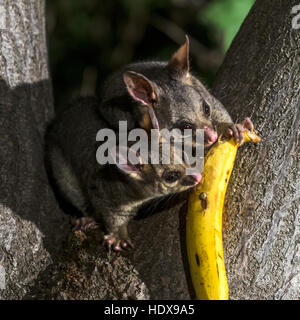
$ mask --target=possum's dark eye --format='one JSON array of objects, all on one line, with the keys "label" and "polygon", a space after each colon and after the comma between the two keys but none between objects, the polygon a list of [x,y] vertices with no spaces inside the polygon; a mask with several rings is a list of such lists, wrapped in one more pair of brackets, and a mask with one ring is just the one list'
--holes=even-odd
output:
[{"label": "possum's dark eye", "polygon": [[184,133],[185,128],[186,130],[189,129],[193,130],[195,127],[194,125],[190,123],[184,122],[185,123],[180,123],[178,126],[181,132]]},{"label": "possum's dark eye", "polygon": [[211,110],[210,111],[210,107],[204,100],[203,105],[203,112],[206,114],[204,115],[210,116]]},{"label": "possum's dark eye", "polygon": [[168,183],[173,183],[177,181],[181,176],[181,172],[177,171],[165,171],[162,176],[164,180]]},{"label": "possum's dark eye", "polygon": [[188,124],[183,124],[180,128],[181,130],[188,129],[193,129],[193,125],[191,124],[186,123]]}]

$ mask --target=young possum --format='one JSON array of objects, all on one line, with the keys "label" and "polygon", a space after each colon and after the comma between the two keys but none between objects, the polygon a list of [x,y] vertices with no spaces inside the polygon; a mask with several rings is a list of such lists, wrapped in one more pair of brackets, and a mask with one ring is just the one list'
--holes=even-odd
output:
[{"label": "young possum", "polygon": [[204,129],[204,136],[206,147],[210,146],[217,140],[218,134],[225,133],[229,136],[234,136],[237,141],[242,141],[244,128],[253,129],[250,118],[246,118],[242,124],[234,124],[230,116],[220,101],[210,94],[202,83],[190,73],[189,60],[189,41],[187,36],[186,41],[174,54],[168,62],[149,61],[130,64],[125,66],[110,76],[105,83],[102,89],[99,110],[103,117],[112,127],[117,128],[119,120],[127,120],[129,128],[141,127],[147,130],[154,124],[154,128],[166,128],[170,130],[174,128],[187,129]]},{"label": "young possum", "polygon": [[[104,225],[105,229],[104,244],[116,251],[127,249],[133,246],[127,232],[127,224],[136,214],[140,206],[151,199],[174,193],[180,192],[196,185],[201,179],[201,175],[185,175],[186,164],[174,165],[130,164],[112,164],[100,165],[96,159],[96,151],[100,143],[95,141],[98,130],[109,127],[108,123],[100,117],[97,111],[98,103],[97,98],[79,98],[54,121],[46,136],[46,157],[50,174],[54,179],[56,185],[67,200],[76,207],[86,216],[91,216]],[[93,224],[90,219],[80,219],[86,224]]]}]

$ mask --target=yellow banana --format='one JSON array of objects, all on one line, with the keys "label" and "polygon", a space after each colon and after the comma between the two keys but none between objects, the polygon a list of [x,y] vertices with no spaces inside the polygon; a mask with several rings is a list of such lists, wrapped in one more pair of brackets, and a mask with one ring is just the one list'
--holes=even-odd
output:
[{"label": "yellow banana", "polygon": [[[223,255],[222,236],[222,216],[224,200],[228,182],[233,168],[236,155],[239,144],[232,138],[229,140],[221,141],[220,139],[209,151],[206,156],[201,181],[189,198],[186,231],[186,241],[188,258],[191,276],[197,299],[204,300],[228,300],[228,286]],[[244,142],[259,142],[260,138],[253,132],[245,131]]]}]

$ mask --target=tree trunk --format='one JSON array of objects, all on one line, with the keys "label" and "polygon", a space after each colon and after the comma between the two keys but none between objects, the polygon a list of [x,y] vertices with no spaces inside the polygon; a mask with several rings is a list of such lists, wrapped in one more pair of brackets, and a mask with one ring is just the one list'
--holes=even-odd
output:
[{"label": "tree trunk", "polygon": [[[44,165],[44,135],[47,125],[54,115],[52,92],[48,69],[48,60],[45,27],[45,1],[41,0],[2,0],[0,4],[0,133],[0,293],[0,299],[40,298],[75,299],[129,299],[144,299],[148,297],[147,289],[134,268],[126,258],[107,255],[105,251],[99,244],[99,239],[94,241],[94,246],[80,234],[70,234],[71,228],[70,219],[59,208],[48,180]],[[71,238],[65,239],[69,233]]]},{"label": "tree trunk", "polygon": [[[246,115],[251,117],[262,139],[261,144],[244,146],[240,149],[228,190],[224,214],[224,252],[231,299],[300,299],[299,210],[300,185],[299,174],[300,166],[299,133],[300,111],[300,63],[300,31],[292,29],[292,7],[300,3],[293,0],[278,1],[270,0],[258,0],[247,17],[231,47],[219,72],[213,88],[214,93],[228,109],[235,120],[241,121]],[[149,223],[145,222],[133,237],[142,242],[142,247],[135,252],[137,268],[142,274],[154,298],[170,299],[187,298],[193,295],[185,276],[187,275],[185,247],[184,241],[180,242],[179,227],[184,225],[178,213],[174,211],[153,219]]]},{"label": "tree trunk", "polygon": [[[185,246],[185,222],[186,206],[182,204],[143,220],[133,222],[130,226],[130,233],[137,246],[133,253],[120,255],[106,253],[100,245],[96,233],[86,236],[80,232],[70,232],[69,218],[59,209],[45,173],[43,158],[43,138],[46,126],[53,116],[52,94],[47,65],[44,1],[38,0],[27,1],[23,0],[13,1],[3,0],[0,4],[0,90],[1,97],[0,122],[0,197],[0,299],[36,298],[71,299],[188,299],[194,295],[189,280]],[[300,81],[299,60],[300,31],[292,30],[291,7],[299,3],[291,0],[280,1],[258,0],[251,11],[229,51],[215,83],[214,92],[227,107],[236,120],[250,115],[263,140],[261,144],[244,146],[240,150],[228,191],[224,219],[224,247],[231,299],[299,299],[299,197],[299,85]]]},{"label": "tree trunk", "polygon": [[53,117],[53,106],[51,86],[49,79],[45,30],[45,18],[44,1],[34,1],[20,0],[16,1],[2,0],[0,4],[0,111],[0,211],[0,299],[24,297],[28,286],[51,261],[51,256],[62,237],[62,229],[66,223],[63,216],[59,210],[48,182],[43,163],[43,138],[47,122]]},{"label": "tree trunk", "polygon": [[292,29],[292,7],[300,3],[295,0],[276,1],[266,0],[258,0],[252,10],[230,49],[214,85],[214,93],[228,108],[235,120],[241,120],[246,116],[251,116],[263,142],[258,145],[249,145],[240,150],[231,181],[225,209],[224,234],[224,249],[230,289],[230,298],[235,299],[300,299],[300,249],[299,244],[300,192],[300,137],[299,133],[300,115],[300,31]]}]

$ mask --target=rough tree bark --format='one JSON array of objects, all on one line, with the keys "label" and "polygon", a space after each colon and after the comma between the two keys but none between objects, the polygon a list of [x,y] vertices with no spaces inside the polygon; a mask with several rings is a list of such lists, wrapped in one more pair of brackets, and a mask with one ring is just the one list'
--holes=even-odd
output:
[{"label": "rough tree bark", "polygon": [[[45,298],[66,299],[70,298],[101,299],[107,298],[116,299],[127,298],[144,299],[148,297],[146,288],[135,269],[125,258],[108,256],[98,242],[93,246],[80,234],[72,234],[69,217],[60,210],[48,181],[44,165],[44,135],[47,125],[54,116],[51,82],[49,76],[45,24],[45,0],[2,0],[0,4],[0,167],[0,299]],[[66,238],[71,234],[69,242]],[[62,285],[66,291],[61,290]],[[85,284],[80,286],[81,281]]]},{"label": "rough tree bark", "polygon": [[[48,182],[43,163],[43,140],[46,124],[53,115],[53,106],[51,86],[49,78],[45,29],[45,14],[43,1],[24,1],[0,1],[0,8],[0,147],[0,253],[0,298],[22,298],[26,292],[28,286],[51,261],[51,256],[56,250],[63,236],[62,229],[66,223],[64,216],[59,210]],[[52,228],[57,228],[57,233],[52,232]]]},{"label": "rough tree bark", "polygon": [[[48,122],[53,116],[52,94],[47,65],[44,1],[36,0],[27,1],[23,0],[13,1],[4,0],[0,4],[0,91],[1,98],[0,123],[0,298],[106,299],[147,299],[188,299],[193,296],[186,263],[184,234],[185,216],[185,206],[181,204],[144,220],[131,223],[130,230],[137,247],[133,253],[125,255],[108,255],[98,243],[97,233],[86,236],[79,232],[71,233],[68,216],[59,209],[45,173],[43,161],[43,136]],[[251,11],[229,51],[215,83],[214,92],[229,109],[236,119],[251,116],[263,139],[262,144],[244,146],[240,151],[229,187],[224,218],[224,247],[231,299],[299,299],[299,132],[300,32],[291,28],[291,8],[298,3],[292,0],[278,1],[258,0]]]},{"label": "rough tree bark", "polygon": [[300,30],[292,29],[292,7],[300,4],[297,0],[282,1],[258,0],[231,47],[217,78],[214,88],[215,93],[229,109],[236,121],[250,115],[263,140],[261,144],[256,146],[248,146],[241,150],[234,172],[225,209],[224,238],[225,257],[230,287],[231,299],[300,299],[300,293],[300,134]]}]

